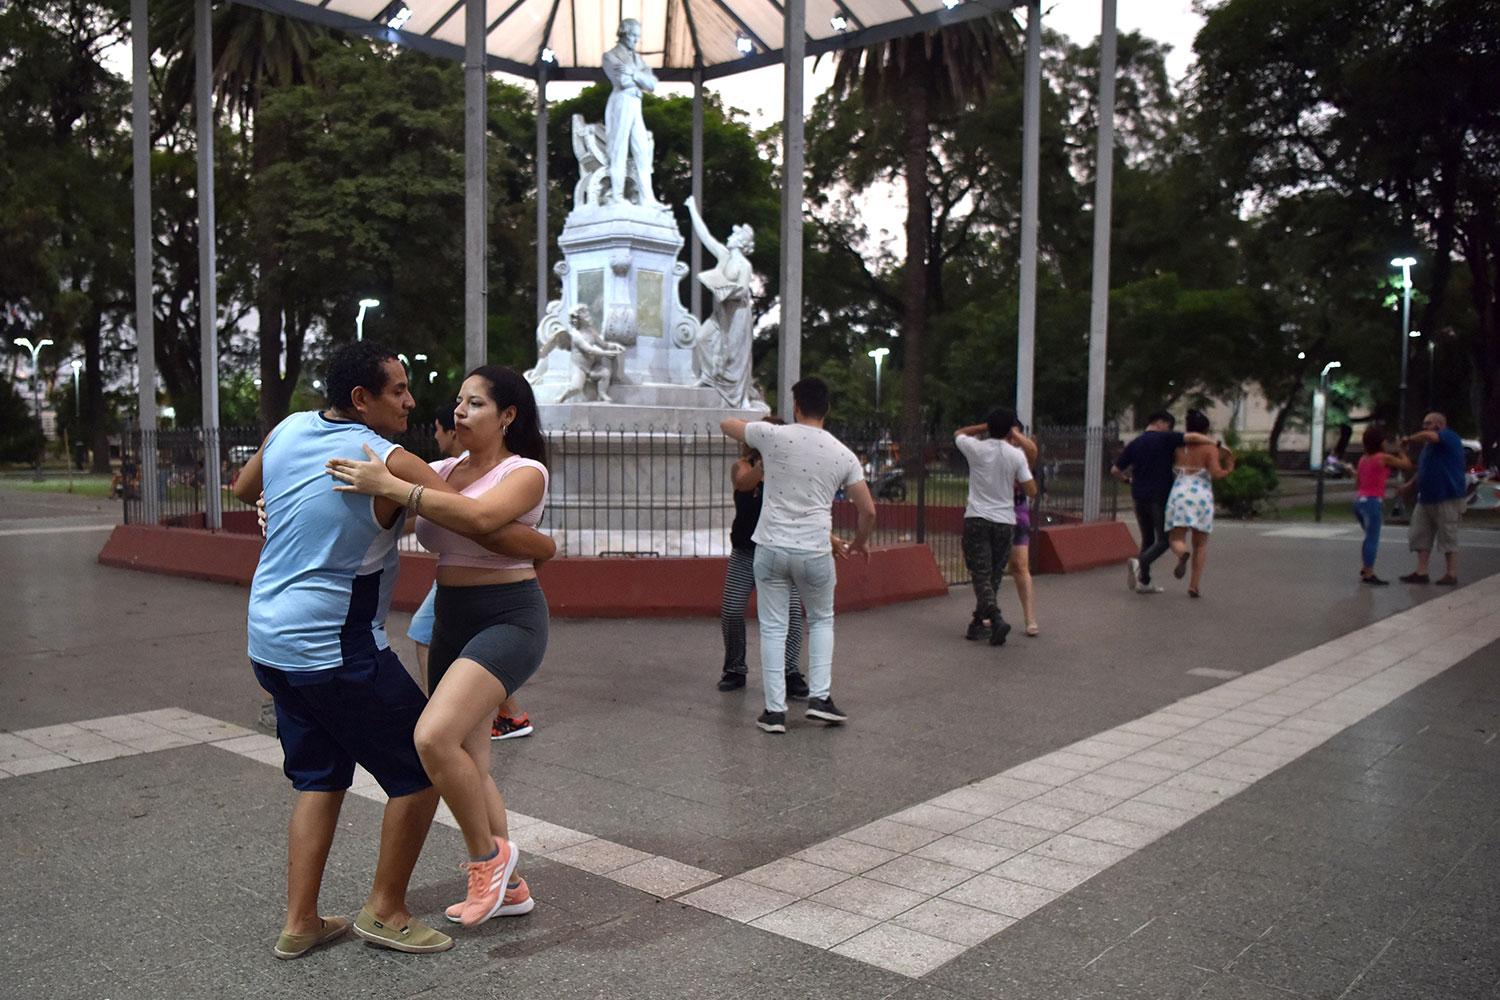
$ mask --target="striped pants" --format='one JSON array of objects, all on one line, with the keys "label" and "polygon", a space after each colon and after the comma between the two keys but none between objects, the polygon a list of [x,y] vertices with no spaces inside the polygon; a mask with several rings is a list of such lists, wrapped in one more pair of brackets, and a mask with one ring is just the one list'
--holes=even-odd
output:
[{"label": "striped pants", "polygon": [[[720,620],[725,652],[723,671],[741,674],[747,673],[746,660],[746,636],[745,615],[750,595],[755,586],[753,550],[736,549],[731,549],[722,598]],[[804,611],[800,597],[793,586],[789,612],[791,621],[786,646],[785,673],[790,674],[799,672],[799,663],[806,627]]]}]

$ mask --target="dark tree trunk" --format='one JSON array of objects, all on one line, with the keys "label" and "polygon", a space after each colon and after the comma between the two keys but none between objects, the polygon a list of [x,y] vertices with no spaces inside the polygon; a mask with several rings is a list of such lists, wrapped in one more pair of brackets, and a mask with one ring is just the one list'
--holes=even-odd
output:
[{"label": "dark tree trunk", "polygon": [[1500,463],[1500,228],[1482,227],[1479,231],[1463,241],[1464,256],[1471,275],[1471,294],[1478,321],[1473,351],[1473,357],[1482,392],[1479,415],[1480,439],[1486,465]]},{"label": "dark tree trunk", "polygon": [[905,94],[904,165],[907,210],[905,226],[906,252],[902,291],[902,433],[903,451],[908,477],[919,475],[925,438],[922,409],[924,370],[923,350],[927,323],[927,262],[931,212],[927,169],[930,141],[930,82],[919,39],[912,42],[913,67]]}]

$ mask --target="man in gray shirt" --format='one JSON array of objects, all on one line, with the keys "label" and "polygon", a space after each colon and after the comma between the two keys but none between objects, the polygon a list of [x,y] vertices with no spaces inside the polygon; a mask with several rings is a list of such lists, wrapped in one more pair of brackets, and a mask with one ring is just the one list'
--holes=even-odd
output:
[{"label": "man in gray shirt", "polygon": [[764,497],[761,515],[753,539],[756,543],[755,568],[765,710],[756,723],[766,733],[786,733],[784,660],[791,586],[796,585],[808,618],[809,696],[806,716],[836,725],[848,719],[831,701],[835,571],[832,539],[832,501],[842,488],[859,512],[856,534],[846,553],[868,557],[867,543],[876,518],[874,501],[857,457],[823,427],[830,405],[829,389],[822,380],[811,376],[793,385],[794,424],[782,426],[730,418],[720,422],[723,433],[760,451],[764,468]]}]

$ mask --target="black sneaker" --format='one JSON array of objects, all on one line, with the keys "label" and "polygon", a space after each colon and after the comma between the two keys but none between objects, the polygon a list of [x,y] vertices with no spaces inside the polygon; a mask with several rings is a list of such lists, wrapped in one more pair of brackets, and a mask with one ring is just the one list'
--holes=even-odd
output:
[{"label": "black sneaker", "polygon": [[834,724],[838,724],[847,720],[847,716],[838,709],[832,701],[831,696],[823,698],[813,698],[809,700],[805,715],[809,718],[817,719]]},{"label": "black sneaker", "polygon": [[785,674],[786,697],[799,700],[808,698],[809,693],[809,687],[804,675],[799,670]]},{"label": "black sneaker", "polygon": [[787,731],[785,721],[785,713],[765,711],[756,719],[756,725],[766,733],[783,734]]},{"label": "black sneaker", "polygon": [[724,671],[717,685],[718,690],[722,692],[740,689],[745,687],[746,683],[746,674],[729,671]]},{"label": "black sneaker", "polygon": [[983,620],[975,619],[969,625],[965,633],[966,640],[975,641],[984,638],[988,635],[990,630]]},{"label": "black sneaker", "polygon": [[996,624],[991,631],[988,643],[992,646],[1001,646],[1006,643],[1006,639],[1012,627],[1009,623],[997,620]]}]

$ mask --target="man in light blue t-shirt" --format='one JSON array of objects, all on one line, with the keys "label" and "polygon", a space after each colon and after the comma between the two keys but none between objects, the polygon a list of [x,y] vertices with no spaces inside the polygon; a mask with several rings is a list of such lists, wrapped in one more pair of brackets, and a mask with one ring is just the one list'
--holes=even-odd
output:
[{"label": "man in light blue t-shirt", "polygon": [[[436,809],[437,797],[417,755],[412,734],[427,700],[388,645],[384,626],[399,563],[397,541],[405,520],[405,508],[388,501],[335,490],[325,464],[333,457],[362,457],[367,446],[401,478],[447,492],[452,491],[425,462],[386,439],[404,431],[413,403],[405,370],[395,354],[366,340],[341,347],[328,363],[329,408],[291,415],[274,428],[234,484],[235,495],[248,503],[265,493],[266,539],[251,589],[248,618],[248,650],[258,682],[273,697],[286,774],[298,791],[288,837],[288,915],[273,954],[292,959],[348,930],[347,920],[318,914],[318,894],[339,811],[357,763],[372,774],[388,797],[373,888],[353,927],[356,934],[372,943],[412,954],[451,949],[452,939],[413,918],[405,902],[408,883]],[[552,541],[524,526],[511,525],[482,543],[511,555],[549,558]]]}]

